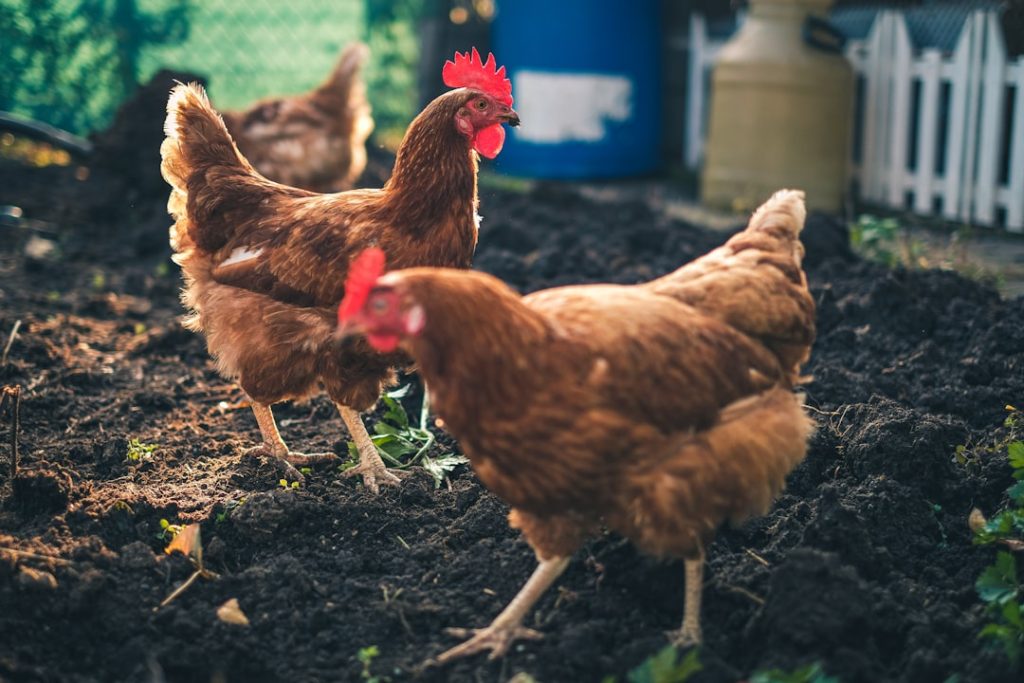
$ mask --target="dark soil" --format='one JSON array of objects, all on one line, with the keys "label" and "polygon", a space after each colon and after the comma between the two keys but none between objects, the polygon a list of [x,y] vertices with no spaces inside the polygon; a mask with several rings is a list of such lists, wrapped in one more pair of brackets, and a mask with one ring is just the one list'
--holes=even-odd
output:
[{"label": "dark soil", "polygon": [[[74,180],[75,169],[0,167],[0,204],[20,206],[31,221],[0,223],[0,341],[21,320],[0,384],[22,386],[21,462],[13,481],[0,462],[0,546],[59,560],[0,552],[0,681],[361,681],[360,648],[377,645],[372,671],[395,681],[506,681],[520,670],[545,683],[600,680],[606,673],[619,676],[665,645],[664,632],[679,625],[683,599],[682,564],[646,559],[614,535],[589,542],[532,617],[547,638],[521,645],[500,663],[476,657],[439,670],[422,663],[457,642],[442,633],[446,626],[484,626],[514,594],[535,565],[530,549],[506,523],[507,508],[462,467],[439,489],[424,471],[375,497],[331,467],[319,468],[299,490],[282,490],[271,466],[242,452],[258,435],[239,390],[218,376],[200,338],[179,327],[178,270],[167,263],[165,196],[125,190],[125,181],[97,167],[86,181]],[[980,448],[1006,436],[1004,406],[1024,399],[1024,299],[1002,301],[992,289],[946,272],[888,271],[851,255],[841,225],[815,216],[807,227],[808,268],[819,309],[819,336],[809,368],[808,402],[820,424],[809,453],[770,515],[722,533],[710,550],[704,610],[703,682],[737,682],[758,669],[820,663],[844,682],[940,682],[957,673],[961,683],[1017,681],[1004,655],[976,638],[986,618],[972,586],[995,550],[971,545],[966,519],[972,506],[994,513],[1010,480],[1005,454]],[[524,193],[484,188],[478,266],[526,291],[570,282],[633,282],[657,276],[721,243],[727,236],[668,219],[643,203],[597,203],[550,184]],[[280,408],[283,436],[301,450],[345,450],[345,432],[328,401]],[[166,608],[153,609],[193,571],[184,556],[164,556],[160,520],[202,524],[206,563],[220,578],[199,581]],[[59,256],[26,257],[23,249],[31,233],[58,241]],[[216,608],[236,597],[252,625],[238,626],[217,620]],[[159,445],[149,458],[126,460],[132,439]],[[957,445],[975,446],[976,460],[963,466],[952,458]],[[387,163],[372,164],[369,182],[379,182]]]}]

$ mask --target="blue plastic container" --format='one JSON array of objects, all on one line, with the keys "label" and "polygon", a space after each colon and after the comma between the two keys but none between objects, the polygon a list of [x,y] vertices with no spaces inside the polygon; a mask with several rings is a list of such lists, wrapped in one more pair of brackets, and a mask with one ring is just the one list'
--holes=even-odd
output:
[{"label": "blue plastic container", "polygon": [[512,81],[515,108],[522,118],[522,127],[509,130],[505,146],[494,166],[502,173],[545,178],[592,178],[636,175],[652,171],[660,165],[660,37],[658,0],[505,0],[499,3],[493,27],[497,63],[505,65]]}]

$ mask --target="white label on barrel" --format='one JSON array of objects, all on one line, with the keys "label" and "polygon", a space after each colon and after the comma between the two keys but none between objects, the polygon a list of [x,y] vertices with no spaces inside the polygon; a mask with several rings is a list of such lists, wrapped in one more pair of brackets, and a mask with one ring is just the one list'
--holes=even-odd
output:
[{"label": "white label on barrel", "polygon": [[573,141],[598,142],[605,138],[607,121],[624,122],[632,115],[632,82],[626,76],[579,73],[558,73],[531,71],[517,71],[512,78],[516,109],[525,123],[513,133],[519,139],[530,143],[553,144]]}]

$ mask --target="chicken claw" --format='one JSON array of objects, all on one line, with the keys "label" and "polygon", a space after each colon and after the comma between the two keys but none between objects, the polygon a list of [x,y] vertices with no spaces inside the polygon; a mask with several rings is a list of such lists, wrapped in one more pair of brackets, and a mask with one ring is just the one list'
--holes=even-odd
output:
[{"label": "chicken claw", "polygon": [[541,632],[516,624],[496,626],[492,625],[482,629],[450,628],[445,629],[446,634],[456,637],[470,639],[465,642],[446,651],[436,658],[437,664],[444,664],[455,659],[474,654],[486,650],[490,650],[488,660],[495,660],[505,655],[512,643],[519,639],[530,640],[541,640],[544,636]]},{"label": "chicken claw", "polygon": [[699,646],[703,640],[701,630],[698,626],[696,629],[689,629],[685,627],[675,630],[666,632],[670,643],[676,647],[682,649]]},{"label": "chicken claw", "polygon": [[704,553],[702,548],[696,558],[685,559],[685,599],[684,618],[681,628],[667,633],[670,642],[674,645],[681,648],[696,646],[702,644],[702,632],[700,622],[700,611],[703,583]]},{"label": "chicken claw", "polygon": [[433,661],[438,664],[443,664],[455,659],[485,650],[490,650],[489,660],[493,660],[502,657],[507,651],[510,645],[518,639],[537,640],[542,638],[543,634],[522,625],[523,618],[545,591],[562,573],[568,565],[569,557],[554,557],[540,562],[530,578],[513,599],[488,627],[481,629],[446,629],[446,633],[459,637],[471,636],[469,640],[444,652]]},{"label": "chicken claw", "polygon": [[339,403],[337,407],[342,418],[359,452],[360,460],[358,465],[345,471],[343,476],[350,477],[362,474],[364,485],[374,494],[379,494],[379,485],[399,485],[402,477],[409,473],[387,469],[362,420],[357,411]]},{"label": "chicken claw", "polygon": [[305,477],[295,465],[303,467],[319,463],[335,461],[340,459],[336,454],[328,452],[324,453],[304,454],[289,451],[286,447],[282,449],[273,444],[263,443],[246,450],[245,454],[260,457],[265,457],[271,459],[284,478],[291,481],[305,482]]},{"label": "chicken claw", "polygon": [[408,476],[408,472],[398,470],[388,469],[378,457],[376,462],[362,458],[359,464],[344,471],[343,476],[350,477],[362,474],[364,485],[374,494],[379,494],[379,485],[399,485],[403,477]]}]

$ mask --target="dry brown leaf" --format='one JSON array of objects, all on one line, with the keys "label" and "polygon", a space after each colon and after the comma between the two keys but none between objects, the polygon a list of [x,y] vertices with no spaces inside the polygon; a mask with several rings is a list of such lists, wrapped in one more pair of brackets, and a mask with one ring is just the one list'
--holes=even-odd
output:
[{"label": "dry brown leaf", "polygon": [[170,554],[176,551],[180,552],[187,556],[192,557],[201,565],[202,555],[202,547],[200,533],[200,525],[197,523],[193,523],[186,526],[179,532],[165,549],[165,553]]},{"label": "dry brown leaf", "polygon": [[242,611],[236,598],[231,598],[218,608],[216,612],[218,619],[226,623],[243,626],[248,626],[250,623],[244,612]]},{"label": "dry brown leaf", "polygon": [[968,519],[968,524],[973,533],[978,533],[983,528],[987,521],[983,513],[977,508],[973,508],[970,513]]}]

